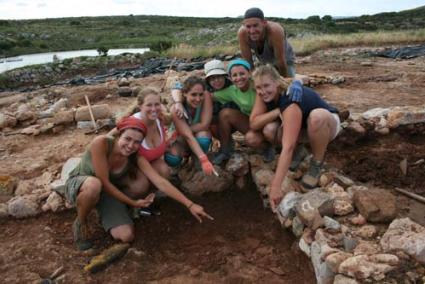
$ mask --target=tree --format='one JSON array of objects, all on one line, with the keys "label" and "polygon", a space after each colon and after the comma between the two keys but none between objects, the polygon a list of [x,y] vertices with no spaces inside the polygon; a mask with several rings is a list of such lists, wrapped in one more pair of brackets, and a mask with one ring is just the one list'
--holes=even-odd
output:
[{"label": "tree", "polygon": [[103,46],[102,46],[98,48],[97,47],[97,51],[99,55],[100,56],[107,56],[108,51],[109,49]]}]

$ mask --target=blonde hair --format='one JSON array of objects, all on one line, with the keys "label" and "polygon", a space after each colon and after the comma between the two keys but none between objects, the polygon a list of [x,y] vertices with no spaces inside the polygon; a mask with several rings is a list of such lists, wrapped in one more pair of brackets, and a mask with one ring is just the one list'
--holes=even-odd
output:
[{"label": "blonde hair", "polygon": [[152,87],[148,87],[142,88],[138,87],[139,90],[135,92],[137,92],[137,97],[136,101],[121,114],[120,117],[121,118],[128,116],[130,116],[139,111],[140,111],[140,107],[144,102],[147,96],[151,95],[160,96],[160,92],[158,88]]},{"label": "blonde hair", "polygon": [[283,78],[273,66],[269,64],[265,64],[267,65],[262,65],[256,68],[252,76],[254,80],[254,82],[262,77],[267,76],[272,80],[278,83],[278,88],[279,94],[286,91],[291,83],[293,79],[287,79]]}]

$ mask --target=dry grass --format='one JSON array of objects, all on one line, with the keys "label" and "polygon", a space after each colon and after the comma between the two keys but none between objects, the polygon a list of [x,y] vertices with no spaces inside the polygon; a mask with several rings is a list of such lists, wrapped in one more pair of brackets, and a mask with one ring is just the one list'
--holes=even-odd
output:
[{"label": "dry grass", "polygon": [[193,46],[185,44],[181,44],[171,48],[166,51],[165,55],[169,57],[186,58],[192,58],[201,56],[202,57],[214,57],[215,55],[226,54],[224,55],[230,54],[234,54],[238,52],[238,46],[230,46],[232,45],[224,46],[217,46],[211,47],[197,46]]},{"label": "dry grass", "polygon": [[[331,35],[314,35],[302,38],[293,38],[290,41],[296,51],[296,55],[307,55],[319,50],[341,47],[358,46],[382,46],[390,44],[413,44],[425,42],[425,27],[424,29],[400,31],[387,31],[371,32]],[[236,54],[239,50],[239,47],[235,45],[227,45],[210,47],[198,46],[193,46],[185,44],[181,44],[166,51],[165,55],[169,57],[185,58],[204,57],[212,57],[223,54],[230,55]]]},{"label": "dry grass", "polygon": [[412,44],[425,42],[425,29],[418,29],[420,30],[397,31],[389,31],[357,33],[334,35],[315,35],[307,38],[297,39],[292,39],[291,42],[298,55],[307,55],[318,50],[340,47],[359,46],[381,46],[389,44]]}]

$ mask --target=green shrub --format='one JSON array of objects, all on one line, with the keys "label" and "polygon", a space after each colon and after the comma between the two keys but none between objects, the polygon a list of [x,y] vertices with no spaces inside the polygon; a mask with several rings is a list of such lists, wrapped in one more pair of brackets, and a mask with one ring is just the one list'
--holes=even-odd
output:
[{"label": "green shrub", "polygon": [[149,44],[149,48],[154,51],[161,52],[162,52],[172,47],[172,42],[168,40],[158,40]]}]

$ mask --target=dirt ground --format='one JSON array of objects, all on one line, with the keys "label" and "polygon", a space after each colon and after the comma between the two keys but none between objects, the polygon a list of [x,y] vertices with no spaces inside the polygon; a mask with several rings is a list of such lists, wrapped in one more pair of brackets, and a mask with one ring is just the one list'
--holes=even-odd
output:
[{"label": "dirt ground", "polygon": [[[170,283],[191,282],[238,283],[266,281],[273,283],[314,283],[314,273],[309,260],[298,248],[292,234],[283,230],[270,212],[263,209],[258,193],[252,187],[245,190],[206,195],[198,200],[216,220],[200,224],[181,206],[170,200],[163,200],[161,206],[162,216],[144,218],[136,222],[137,238],[129,252],[125,257],[102,272],[92,275],[84,273],[82,268],[90,259],[90,255],[77,252],[72,243],[71,225],[76,213],[72,209],[59,213],[46,213],[31,219],[0,221],[0,275],[6,284],[36,281],[47,276],[60,266],[64,266],[67,283],[92,283],[115,282],[120,283],[149,282]],[[424,105],[425,73],[425,62],[424,57],[402,61],[367,56],[359,47],[318,52],[309,57],[300,58],[296,73],[311,75],[343,75],[346,81],[339,85],[324,84],[315,87],[328,101],[340,108],[347,108],[353,113],[360,113],[372,108],[411,105]],[[400,187],[425,196],[425,162],[415,166],[415,162],[425,158],[425,133],[420,131],[415,136],[398,133],[361,140],[353,145],[335,143],[330,146],[327,158],[327,165],[338,169],[357,181],[391,190]],[[20,179],[30,179],[47,172],[59,175],[62,164],[69,158],[80,154],[93,137],[72,126],[57,134],[31,137],[22,135],[0,136],[0,173],[14,176]],[[406,197],[396,194],[400,205],[400,216],[408,216],[425,226],[425,206]],[[108,103],[117,112],[132,104],[133,99],[112,97],[95,103]],[[99,227],[94,227],[92,233],[96,238],[96,249],[100,250],[113,243]],[[164,76],[156,75],[138,80],[143,84],[161,86]],[[406,158],[409,164],[407,175],[402,174],[399,163]],[[6,201],[6,197],[0,197],[2,202]]]}]

